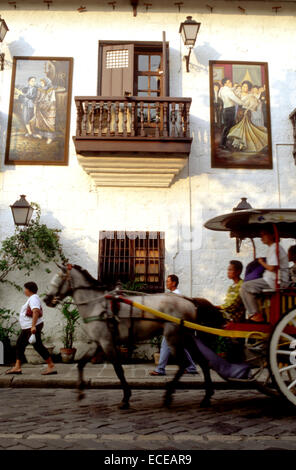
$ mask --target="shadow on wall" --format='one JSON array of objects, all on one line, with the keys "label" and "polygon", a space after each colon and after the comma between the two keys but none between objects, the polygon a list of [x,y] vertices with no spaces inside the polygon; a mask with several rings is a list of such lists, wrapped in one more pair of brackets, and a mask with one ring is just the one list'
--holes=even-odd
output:
[{"label": "shadow on wall", "polygon": [[190,64],[190,66],[196,69],[196,67],[198,71],[200,70],[204,71],[209,69],[209,61],[212,60],[218,60],[221,58],[221,54],[215,49],[211,46],[209,42],[205,42],[201,45],[197,45],[194,49],[193,52],[195,56],[196,60],[197,63],[200,64],[200,67],[195,66],[194,64]]},{"label": "shadow on wall", "polygon": [[8,46],[9,52],[11,57],[18,56],[32,56],[35,51],[35,50],[22,36],[16,40],[8,44]]},{"label": "shadow on wall", "polygon": [[[98,270],[97,259],[95,261],[83,246],[86,242],[87,244],[94,245],[98,247],[99,239],[99,232],[97,239],[94,239],[87,234],[82,232],[79,236],[73,237],[69,237],[65,234],[66,228],[59,219],[56,218],[50,210],[46,212],[42,213],[41,220],[44,224],[45,222],[47,226],[56,228],[61,230],[60,237],[61,244],[62,244],[65,256],[68,258],[70,263],[80,265],[86,269],[96,278]],[[87,226],[86,229],[87,232]]]}]

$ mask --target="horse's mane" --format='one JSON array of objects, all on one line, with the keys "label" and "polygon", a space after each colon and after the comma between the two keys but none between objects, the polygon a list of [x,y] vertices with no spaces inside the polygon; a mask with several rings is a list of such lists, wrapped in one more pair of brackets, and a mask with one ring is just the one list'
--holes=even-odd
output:
[{"label": "horse's mane", "polygon": [[107,286],[100,281],[101,280],[96,279],[85,269],[78,265],[74,265],[73,267],[79,271],[85,278],[95,286],[98,287],[105,287]]}]

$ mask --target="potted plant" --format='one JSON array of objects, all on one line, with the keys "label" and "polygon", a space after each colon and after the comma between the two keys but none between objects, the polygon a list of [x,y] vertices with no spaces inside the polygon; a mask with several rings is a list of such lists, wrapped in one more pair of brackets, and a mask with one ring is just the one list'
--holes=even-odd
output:
[{"label": "potted plant", "polygon": [[79,319],[79,313],[77,309],[74,305],[71,299],[67,298],[62,304],[61,311],[66,321],[65,325],[63,329],[63,337],[62,339],[64,347],[60,349],[62,360],[62,362],[67,363],[73,362],[76,351],[76,348],[73,348],[73,344],[75,337],[75,333],[76,325]]},{"label": "potted plant", "polygon": [[153,353],[153,357],[154,359],[155,365],[158,365],[160,356],[160,350],[162,338],[162,335],[159,335],[152,337],[150,341],[150,345],[153,347],[157,347],[157,351]]}]

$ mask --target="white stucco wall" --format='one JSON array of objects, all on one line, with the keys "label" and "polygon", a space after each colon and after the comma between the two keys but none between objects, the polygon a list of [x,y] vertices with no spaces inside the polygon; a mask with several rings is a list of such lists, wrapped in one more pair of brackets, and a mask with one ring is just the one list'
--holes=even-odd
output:
[{"label": "white stucco wall", "polygon": [[[31,6],[28,1],[26,7],[20,6],[15,10],[3,5],[0,12],[10,28],[2,48],[9,63],[13,55],[74,57],[73,95],[96,95],[98,40],[162,40],[161,31],[165,30],[170,46],[170,96],[192,96],[191,118],[193,141],[189,164],[170,189],[96,188],[91,179],[78,164],[71,137],[69,167],[31,166],[8,166],[3,164],[4,158],[11,75],[11,65],[6,64],[5,71],[0,73],[0,240],[12,234],[14,228],[9,206],[21,194],[26,194],[28,200],[38,202],[42,209],[42,220],[50,226],[62,229],[62,240],[65,251],[73,263],[80,264],[96,276],[98,257],[98,239],[100,230],[160,230],[166,232],[166,273],[175,272],[180,278],[180,287],[184,294],[205,297],[214,302],[221,302],[228,283],[226,272],[228,260],[235,258],[245,262],[252,257],[250,245],[246,242],[240,255],[235,254],[235,243],[225,234],[210,232],[201,227],[209,217],[232,210],[242,196],[246,196],[254,207],[296,207],[295,177],[296,169],[292,155],[292,130],[288,115],[296,107],[296,48],[291,46],[296,42],[295,5],[284,4],[283,11],[275,15],[268,2],[247,2],[247,13],[243,16],[232,2],[214,3],[215,8],[212,14],[204,7],[181,11],[161,8],[147,12],[141,7],[136,18],[132,16],[130,6],[114,12],[106,8],[81,14],[67,7],[62,11]],[[209,65],[208,60],[268,61],[270,90],[273,160],[274,170],[235,170],[211,169],[210,160]],[[179,24],[189,14],[202,23],[195,48],[191,56],[191,71],[187,74],[181,58],[184,52],[178,32]],[[1,305],[18,310],[24,298],[3,285],[0,289]],[[58,313],[46,308],[46,334],[58,337],[60,317]],[[40,271],[31,276],[37,278],[42,293],[52,276]],[[71,136],[75,134],[76,110],[72,99]],[[190,243],[190,223],[193,236]],[[265,254],[262,245],[258,253]]]}]

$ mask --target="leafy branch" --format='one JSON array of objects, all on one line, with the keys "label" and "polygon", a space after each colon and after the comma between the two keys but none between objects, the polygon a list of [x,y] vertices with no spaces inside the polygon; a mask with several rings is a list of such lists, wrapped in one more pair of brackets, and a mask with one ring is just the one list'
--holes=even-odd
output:
[{"label": "leafy branch", "polygon": [[[25,276],[28,276],[35,268],[44,263],[47,264],[52,261],[61,262],[65,262],[66,258],[63,252],[59,236],[61,230],[49,228],[40,222],[41,212],[40,206],[36,203],[30,203],[35,211],[35,216],[27,227],[23,228],[16,227],[14,235],[5,239],[2,243],[0,251],[0,282],[12,285],[18,289],[22,289],[14,282],[6,279],[9,274],[14,271],[24,271]],[[50,272],[47,267],[45,271]]]}]

